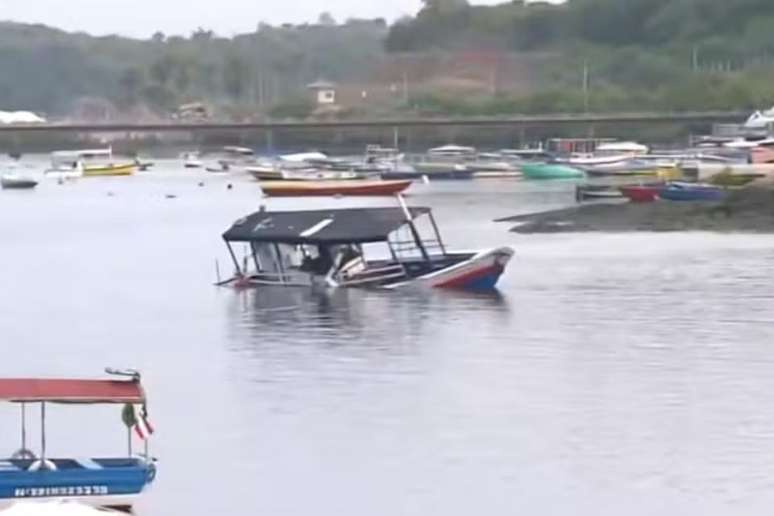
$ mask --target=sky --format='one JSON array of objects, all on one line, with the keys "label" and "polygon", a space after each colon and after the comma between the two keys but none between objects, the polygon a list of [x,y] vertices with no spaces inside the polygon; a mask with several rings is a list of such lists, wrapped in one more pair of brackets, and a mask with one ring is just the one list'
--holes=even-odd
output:
[{"label": "sky", "polygon": [[[421,4],[420,0],[389,0],[383,3],[365,0],[0,0],[0,19],[31,23],[41,23],[71,31],[84,31],[95,35],[116,34],[146,38],[158,30],[168,35],[175,34],[187,35],[198,27],[214,30],[218,34],[224,36],[254,31],[260,21],[274,24],[315,21],[322,12],[329,12],[340,22],[350,17],[370,18],[383,17],[391,21],[403,15],[417,13]],[[500,3],[508,0],[472,0],[476,4],[491,4]]]}]

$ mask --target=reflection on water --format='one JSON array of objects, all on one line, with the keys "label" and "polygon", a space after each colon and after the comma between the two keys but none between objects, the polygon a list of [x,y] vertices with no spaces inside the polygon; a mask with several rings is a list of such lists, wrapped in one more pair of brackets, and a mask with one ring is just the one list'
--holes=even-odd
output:
[{"label": "reflection on water", "polygon": [[[490,219],[571,200],[571,185],[536,185],[497,181],[418,186],[410,202],[434,207],[448,243],[461,248],[510,244],[518,251],[495,296],[439,292],[321,291],[276,288],[242,291],[212,288],[214,256],[224,257],[218,235],[234,220],[260,203],[254,184],[236,179],[230,191],[219,178],[198,189],[199,177],[162,168],[124,183],[83,181],[60,188],[47,184],[27,198],[0,195],[0,229],[4,238],[0,304],[0,375],[94,375],[107,365],[139,368],[144,372],[157,436],[151,452],[159,458],[159,477],[138,511],[145,516],[230,514],[445,515],[496,514],[616,515],[689,514],[715,515],[768,514],[774,498],[774,413],[769,409],[774,383],[771,337],[774,333],[774,237],[690,234],[652,235],[512,235]],[[103,451],[124,449],[118,414],[79,411],[76,418],[52,411],[51,449],[78,453],[86,427],[96,434],[87,444]],[[16,420],[0,407],[0,432],[16,431]],[[179,194],[173,202],[163,198],[166,192]]]}]

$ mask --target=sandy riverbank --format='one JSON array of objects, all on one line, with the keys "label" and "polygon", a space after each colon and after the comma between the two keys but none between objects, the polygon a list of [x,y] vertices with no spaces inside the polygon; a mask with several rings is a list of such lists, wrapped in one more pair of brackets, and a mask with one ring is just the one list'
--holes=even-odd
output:
[{"label": "sandy riverbank", "polygon": [[612,204],[587,204],[560,210],[516,216],[498,220],[498,222],[515,222],[519,224],[510,231],[522,233],[653,231],[657,232],[680,231],[698,231],[774,233],[774,182],[768,180],[755,183],[745,188],[731,192],[725,201],[717,203],[687,203],[664,201],[642,204],[625,202]]}]

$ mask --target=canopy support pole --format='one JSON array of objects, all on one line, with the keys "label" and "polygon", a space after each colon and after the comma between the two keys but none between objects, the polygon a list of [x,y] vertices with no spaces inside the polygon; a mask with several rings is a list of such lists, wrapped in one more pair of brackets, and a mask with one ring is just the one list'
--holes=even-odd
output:
[{"label": "canopy support pole", "polygon": [[22,402],[21,405],[21,450],[26,450],[27,441],[26,422],[26,403]]},{"label": "canopy support pole", "polygon": [[237,275],[241,276],[242,274],[238,259],[237,259],[230,242],[226,242],[229,253],[231,257],[237,273]]},{"label": "canopy support pole", "polygon": [[414,221],[410,211],[407,206],[404,199],[401,194],[395,194],[405,215],[407,224],[408,224],[414,240],[422,255],[424,260],[429,263],[431,262],[429,255],[423,243],[420,235],[414,223]]},{"label": "canopy support pole", "polygon": [[133,453],[132,442],[132,429],[131,427],[127,427],[127,437],[128,453],[128,457],[132,457]]},{"label": "canopy support pole", "polygon": [[40,458],[41,464],[45,464],[46,456],[46,403],[41,401],[41,454]]},{"label": "canopy support pole", "polygon": [[431,211],[429,217],[432,225],[439,245],[444,256],[446,255],[446,248],[442,238],[438,227],[435,219]]}]

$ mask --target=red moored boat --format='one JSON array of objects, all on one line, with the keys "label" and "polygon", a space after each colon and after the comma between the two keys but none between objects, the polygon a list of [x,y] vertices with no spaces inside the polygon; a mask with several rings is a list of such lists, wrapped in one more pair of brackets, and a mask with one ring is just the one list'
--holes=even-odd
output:
[{"label": "red moored boat", "polygon": [[643,203],[654,202],[658,197],[660,190],[660,188],[652,186],[625,186],[620,188],[621,193],[632,202]]},{"label": "red moored boat", "polygon": [[271,181],[261,182],[261,188],[266,196],[331,196],[335,195],[358,196],[392,196],[405,190],[412,184],[411,180],[346,180],[342,181]]}]

